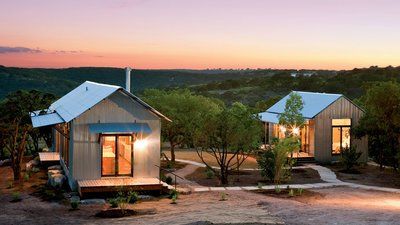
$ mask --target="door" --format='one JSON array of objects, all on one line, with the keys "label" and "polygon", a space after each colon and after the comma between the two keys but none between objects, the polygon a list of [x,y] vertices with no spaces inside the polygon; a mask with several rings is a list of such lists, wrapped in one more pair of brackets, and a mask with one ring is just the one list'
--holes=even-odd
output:
[{"label": "door", "polygon": [[132,135],[120,134],[114,135],[102,135],[101,140],[102,170],[102,176],[132,176],[133,172],[133,154]]}]

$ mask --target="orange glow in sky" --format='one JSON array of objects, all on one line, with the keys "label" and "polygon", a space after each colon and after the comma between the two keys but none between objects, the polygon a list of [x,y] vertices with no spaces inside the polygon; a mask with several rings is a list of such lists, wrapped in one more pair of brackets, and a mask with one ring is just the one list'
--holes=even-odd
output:
[{"label": "orange glow in sky", "polygon": [[119,0],[113,1],[93,0],[77,1],[27,0],[17,0],[0,2],[0,65],[26,67],[47,67],[52,68],[86,66],[103,66],[145,68],[191,68],[195,69],[214,68],[269,68],[350,69],[357,67],[399,65],[400,59],[400,1],[388,0],[374,0],[370,1],[354,0],[291,0],[276,1],[252,0],[247,1],[233,0],[204,0],[200,1],[190,0]]}]

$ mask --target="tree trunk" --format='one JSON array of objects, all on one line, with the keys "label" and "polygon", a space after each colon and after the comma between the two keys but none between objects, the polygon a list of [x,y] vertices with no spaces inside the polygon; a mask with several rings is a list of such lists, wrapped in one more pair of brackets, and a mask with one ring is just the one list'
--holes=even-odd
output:
[{"label": "tree trunk", "polygon": [[228,183],[228,170],[225,168],[221,167],[220,176],[220,180],[222,185],[227,185]]},{"label": "tree trunk", "polygon": [[21,177],[21,167],[20,163],[16,163],[12,166],[14,178],[14,181],[20,181]]},{"label": "tree trunk", "polygon": [[174,164],[175,162],[175,147],[174,143],[170,141],[170,146],[171,160]]}]

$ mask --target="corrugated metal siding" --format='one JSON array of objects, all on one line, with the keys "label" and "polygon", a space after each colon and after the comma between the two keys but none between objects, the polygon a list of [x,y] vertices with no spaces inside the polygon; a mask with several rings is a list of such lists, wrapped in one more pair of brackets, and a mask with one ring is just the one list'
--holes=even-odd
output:
[{"label": "corrugated metal siding", "polygon": [[[334,119],[351,118],[352,122],[352,127],[357,126],[359,119],[363,116],[363,111],[344,97],[342,97],[336,101],[316,116],[315,121],[315,159],[320,162],[329,162],[336,158],[331,155],[332,145],[332,127],[331,120]],[[363,153],[362,158],[361,156],[362,161],[367,161],[368,153],[368,145],[367,138],[365,137],[359,140],[351,136],[351,145],[357,145],[357,150]]]},{"label": "corrugated metal siding", "polygon": [[134,177],[159,177],[159,170],[155,165],[160,165],[160,143],[161,121],[155,114],[143,108],[144,107],[127,96],[120,91],[118,91],[99,103],[89,110],[84,113],[74,120],[73,127],[74,148],[73,149],[73,175],[76,180],[89,179],[96,179],[101,178],[101,154],[98,134],[94,134],[89,132],[88,124],[101,122],[102,123],[112,123],[125,122],[134,123],[134,122],[147,123],[153,132],[147,136],[148,142],[148,148],[144,151],[134,151]]}]

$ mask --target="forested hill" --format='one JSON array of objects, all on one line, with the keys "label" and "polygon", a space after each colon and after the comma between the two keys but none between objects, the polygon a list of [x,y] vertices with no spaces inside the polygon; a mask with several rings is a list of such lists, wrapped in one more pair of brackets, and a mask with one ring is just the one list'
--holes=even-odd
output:
[{"label": "forested hill", "polygon": [[[124,69],[120,68],[85,67],[60,69],[20,68],[0,66],[0,99],[4,98],[8,93],[22,89],[28,90],[35,89],[55,94],[60,97],[83,82],[87,80],[109,84],[124,86],[125,80],[125,74]],[[277,70],[264,69],[252,70],[248,69],[244,70],[223,70],[218,69],[214,70],[132,70],[132,92],[139,92],[147,88],[162,88],[191,86],[236,79],[262,77],[270,76],[277,73]],[[295,70],[284,70],[289,73]]]},{"label": "forested hill", "polygon": [[[293,78],[289,73],[283,71],[272,76],[266,77],[258,77],[242,78],[234,80],[219,81],[197,86],[192,88],[196,92],[205,96],[214,97],[221,99],[226,103],[231,103],[235,101],[239,101],[250,105],[254,105],[258,102],[263,101],[270,101],[272,99],[278,99],[293,90],[302,91],[307,91],[331,93],[340,93],[354,100],[362,96],[370,83],[378,81],[386,81],[391,80],[400,81],[400,67],[393,67],[389,66],[384,68],[373,67],[343,71],[339,71],[334,75],[327,75],[320,72],[310,76],[305,76],[301,75]],[[268,105],[271,103],[264,103]]]}]

